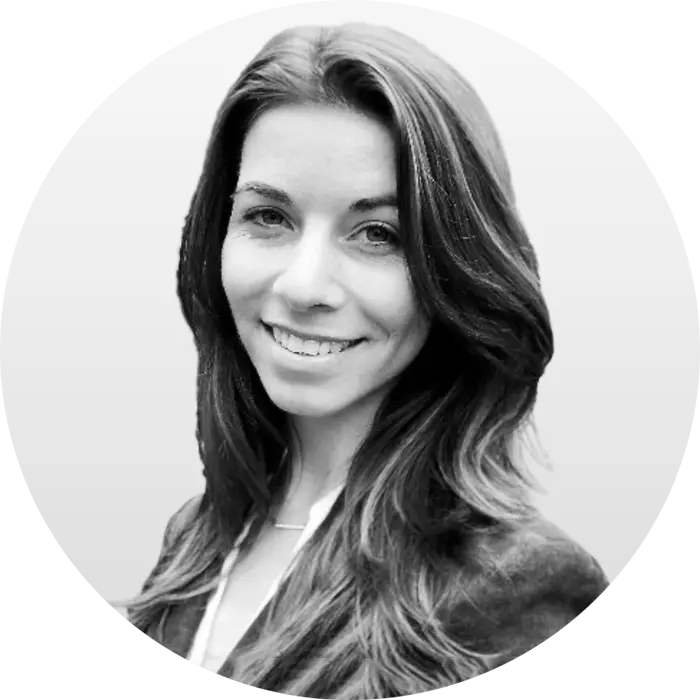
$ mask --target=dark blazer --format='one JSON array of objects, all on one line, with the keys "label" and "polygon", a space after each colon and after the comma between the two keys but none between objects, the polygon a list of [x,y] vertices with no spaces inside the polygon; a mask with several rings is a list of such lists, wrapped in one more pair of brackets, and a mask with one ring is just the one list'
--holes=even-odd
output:
[{"label": "dark blazer", "polygon": [[[488,654],[497,654],[497,659],[488,669],[499,666],[540,644],[570,622],[595,600],[608,585],[607,578],[596,560],[562,531],[544,518],[537,517],[518,527],[502,527],[490,533],[482,533],[471,539],[468,552],[469,564],[460,580],[460,593],[445,619],[446,630],[469,648]],[[145,631],[170,650],[184,657],[188,655],[211,593],[205,593],[168,609],[159,632],[156,625]],[[170,520],[166,529],[161,556],[172,543],[179,530],[195,515],[200,496],[187,502]],[[255,641],[265,614],[264,608],[217,673],[231,678],[236,650]],[[150,577],[143,586],[148,587]]]}]

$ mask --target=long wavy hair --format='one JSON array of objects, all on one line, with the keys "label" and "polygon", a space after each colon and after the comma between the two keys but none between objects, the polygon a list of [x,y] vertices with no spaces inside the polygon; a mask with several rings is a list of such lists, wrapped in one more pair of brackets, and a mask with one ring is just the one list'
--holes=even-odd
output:
[{"label": "long wavy hair", "polygon": [[222,248],[237,180],[243,141],[257,116],[278,106],[311,103],[355,110],[381,121],[394,135],[397,153],[396,173],[405,258],[414,292],[432,326],[425,346],[380,406],[369,432],[353,458],[344,490],[328,517],[300,553],[295,567],[267,609],[258,640],[236,656],[233,678],[261,688],[310,697],[345,698],[398,696],[456,683],[488,669],[488,654],[459,642],[450,632],[444,616],[465,569],[465,543],[474,532],[507,528],[535,514],[529,495],[534,485],[524,459],[538,383],[553,352],[552,332],[540,286],[536,257],[517,212],[508,165],[492,120],[471,85],[443,60],[416,41],[388,28],[354,24],[333,27],[303,27],[283,31],[268,42],[232,86],[219,110],[183,232],[178,277],[178,296],[198,350],[197,435],[207,488],[194,515],[170,543],[140,596],[130,602],[130,619],[143,630],[157,630],[170,608],[215,587],[221,562],[249,522],[241,548],[246,551],[283,502],[290,476],[290,433],[286,415],[270,401],[237,334],[220,278]]}]

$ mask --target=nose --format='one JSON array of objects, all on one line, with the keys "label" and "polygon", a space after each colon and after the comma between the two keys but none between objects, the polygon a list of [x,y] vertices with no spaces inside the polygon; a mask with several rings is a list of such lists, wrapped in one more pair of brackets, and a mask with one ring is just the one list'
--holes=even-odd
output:
[{"label": "nose", "polygon": [[280,296],[292,310],[303,311],[313,308],[323,307],[331,309],[340,307],[344,301],[345,293],[337,278],[338,264],[338,252],[334,246],[332,231],[323,226],[313,226],[305,229],[290,249],[283,266],[272,286],[273,292]]}]

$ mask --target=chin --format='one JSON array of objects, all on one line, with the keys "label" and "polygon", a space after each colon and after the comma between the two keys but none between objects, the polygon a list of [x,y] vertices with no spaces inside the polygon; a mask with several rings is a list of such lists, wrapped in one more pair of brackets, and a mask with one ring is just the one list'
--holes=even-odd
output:
[{"label": "chin", "polygon": [[320,418],[329,416],[339,412],[345,407],[333,402],[314,401],[304,397],[280,397],[270,394],[270,398],[279,409],[290,415],[308,417]]}]

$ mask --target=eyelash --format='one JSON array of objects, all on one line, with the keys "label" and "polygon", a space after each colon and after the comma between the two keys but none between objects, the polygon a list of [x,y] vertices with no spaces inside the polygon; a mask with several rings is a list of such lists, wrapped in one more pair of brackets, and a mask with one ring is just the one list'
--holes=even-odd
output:
[{"label": "eyelash", "polygon": [[[387,246],[398,249],[400,246],[400,242],[398,234],[393,228],[385,224],[368,222],[360,231],[366,231],[370,229],[380,229],[388,234],[390,240],[393,239],[393,243],[389,241],[383,243],[375,244],[368,242],[369,249],[380,250]],[[266,214],[272,214],[286,221],[287,217],[276,209],[265,207],[245,212],[242,218],[244,221],[249,222],[266,229],[274,228],[283,224],[265,224],[258,220],[258,216]]]}]

